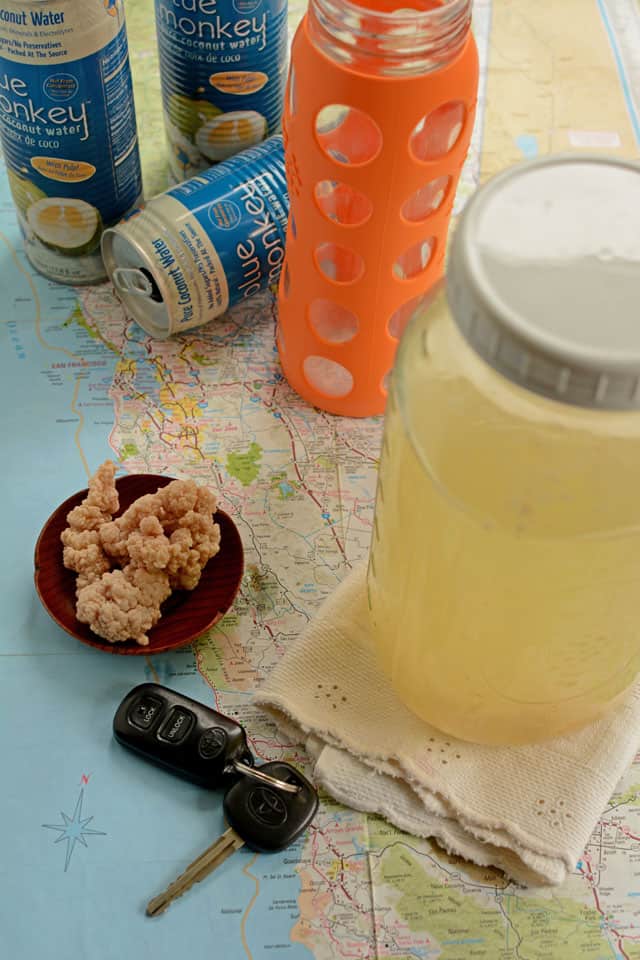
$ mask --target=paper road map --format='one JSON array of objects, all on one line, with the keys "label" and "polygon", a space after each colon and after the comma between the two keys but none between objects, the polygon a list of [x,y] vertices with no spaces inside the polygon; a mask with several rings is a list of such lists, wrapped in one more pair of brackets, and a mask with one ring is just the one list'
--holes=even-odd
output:
[{"label": "paper road map", "polygon": [[[4,172],[0,180],[0,365],[4,507],[2,511],[2,615],[0,622],[0,954],[4,960],[209,960],[315,960],[371,958],[465,960],[640,960],[640,756],[605,811],[582,858],[564,888],[524,894],[494,871],[462,865],[430,845],[325,799],[312,830],[288,852],[268,857],[241,851],[158,920],[144,918],[143,905],[223,830],[221,799],[136,760],[111,740],[111,719],[121,697],[135,683],[156,678],[247,723],[257,756],[305,762],[297,748],[281,740],[253,707],[250,697],[351,563],[367,555],[382,421],[338,421],[299,402],[282,380],[274,347],[274,311],[268,295],[179,340],[155,343],[124,317],[108,286],[75,290],[54,285],[32,272],[23,255]],[[116,457],[125,472],[159,472],[211,482],[239,527],[246,549],[246,573],[234,611],[194,648],[156,658],[111,656],[82,646],[55,626],[40,607],[32,584],[33,546],[44,520],[106,457]],[[480,181],[524,156],[586,147],[628,157],[640,154],[640,1],[633,0],[476,0],[474,25],[483,66],[477,126],[459,194],[458,209]],[[128,0],[127,9],[147,197],[166,186],[152,0]]]}]

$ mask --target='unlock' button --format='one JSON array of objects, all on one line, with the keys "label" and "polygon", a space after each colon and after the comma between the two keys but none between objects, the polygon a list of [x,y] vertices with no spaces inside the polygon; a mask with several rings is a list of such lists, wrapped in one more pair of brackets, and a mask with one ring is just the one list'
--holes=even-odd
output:
[{"label": "'unlock' button", "polygon": [[195,716],[189,711],[180,707],[174,707],[160,728],[157,735],[160,739],[173,744],[177,744],[183,741],[187,737],[195,722]]}]

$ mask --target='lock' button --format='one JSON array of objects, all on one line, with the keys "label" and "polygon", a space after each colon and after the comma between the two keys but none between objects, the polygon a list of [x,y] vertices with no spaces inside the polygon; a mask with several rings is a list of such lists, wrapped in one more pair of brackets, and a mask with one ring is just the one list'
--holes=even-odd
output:
[{"label": "'lock' button", "polygon": [[142,730],[148,730],[154,723],[158,717],[162,708],[162,701],[155,697],[147,695],[143,695],[135,701],[129,712],[128,717],[130,723]]},{"label": "'lock' button", "polygon": [[195,716],[189,711],[180,707],[174,707],[160,728],[157,735],[159,739],[161,739],[172,744],[177,744],[182,742],[187,737],[195,722]]}]

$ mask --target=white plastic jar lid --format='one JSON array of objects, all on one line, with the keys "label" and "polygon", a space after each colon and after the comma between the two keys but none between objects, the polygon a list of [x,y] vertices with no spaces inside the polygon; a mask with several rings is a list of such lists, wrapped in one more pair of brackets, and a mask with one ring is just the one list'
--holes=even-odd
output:
[{"label": "white plastic jar lid", "polygon": [[508,169],[480,188],[465,208],[455,235],[447,278],[448,295],[455,320],[466,340],[495,369],[515,383],[553,399],[581,406],[614,409],[640,409],[640,164],[599,156],[572,154],[539,159]]}]

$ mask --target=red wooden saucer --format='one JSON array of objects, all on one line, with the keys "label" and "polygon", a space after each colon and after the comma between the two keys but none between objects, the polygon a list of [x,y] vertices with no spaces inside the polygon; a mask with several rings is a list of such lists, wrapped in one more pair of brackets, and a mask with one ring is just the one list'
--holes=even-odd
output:
[{"label": "red wooden saucer", "polygon": [[[238,530],[229,515],[218,509],[214,516],[221,529],[220,552],[205,565],[198,587],[191,591],[174,591],[162,607],[162,618],[149,632],[149,645],[142,646],[133,641],[110,643],[95,635],[88,626],[78,621],[75,612],[75,594],[76,574],[63,566],[63,549],[60,537],[67,524],[66,515],[86,497],[88,490],[82,490],[69,498],[56,509],[44,525],[35,547],[35,585],[42,604],[55,622],[65,631],[85,644],[110,653],[128,655],[155,654],[184,646],[217,623],[232,605],[240,585],[244,566],[243,548]],[[138,498],[168,484],[174,478],[150,474],[133,474],[116,479],[120,502],[119,516]]]}]

